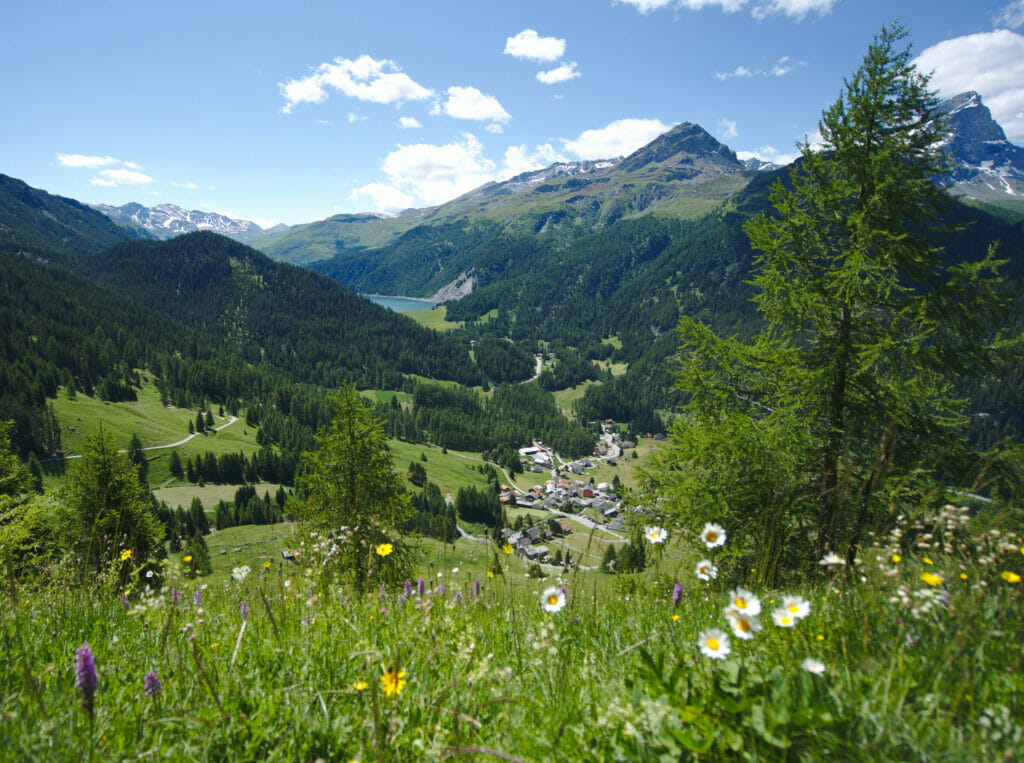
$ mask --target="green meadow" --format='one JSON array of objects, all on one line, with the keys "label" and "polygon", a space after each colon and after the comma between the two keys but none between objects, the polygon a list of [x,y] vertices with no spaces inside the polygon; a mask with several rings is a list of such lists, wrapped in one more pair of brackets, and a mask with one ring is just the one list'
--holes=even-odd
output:
[{"label": "green meadow", "polygon": [[[76,572],[58,565],[47,584],[31,588],[6,587],[0,614],[0,726],[5,760],[63,760],[153,758],[239,760],[797,760],[1013,760],[1022,750],[1024,671],[1020,538],[981,529],[973,521],[958,531],[955,549],[902,550],[893,536],[878,540],[854,568],[821,566],[810,582],[788,590],[736,591],[746,574],[729,560],[729,543],[709,551],[694,528],[671,528],[666,544],[648,545],[651,567],[638,575],[575,572],[528,578],[521,563],[484,542],[422,543],[419,565],[408,584],[360,593],[319,581],[312,547],[317,540],[294,525],[224,530],[207,537],[215,574],[192,580],[179,554],[170,557],[157,577],[164,587],[147,589],[138,575],[129,586],[86,589],[70,583]],[[75,652],[87,643],[98,675],[94,694],[76,686]],[[745,630],[723,612],[738,600],[761,609]],[[705,556],[720,568],[716,579],[698,580],[693,565]],[[784,602],[804,614],[787,621],[777,616]]]}]

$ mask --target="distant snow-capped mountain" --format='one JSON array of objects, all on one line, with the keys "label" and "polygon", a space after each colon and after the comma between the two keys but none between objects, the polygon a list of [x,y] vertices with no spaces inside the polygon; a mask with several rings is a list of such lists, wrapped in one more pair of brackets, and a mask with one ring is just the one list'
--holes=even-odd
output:
[{"label": "distant snow-capped mountain", "polygon": [[997,203],[1010,201],[1024,203],[1024,149],[1008,141],[1003,129],[993,118],[977,92],[964,92],[940,103],[939,112],[948,122],[949,135],[943,146],[949,155],[954,170],[938,181],[953,193],[984,201]]},{"label": "distant snow-capped mountain", "polygon": [[92,205],[96,209],[116,222],[130,228],[143,229],[157,238],[166,239],[182,234],[202,230],[211,231],[244,243],[252,242],[269,234],[287,230],[288,226],[278,225],[266,230],[253,221],[235,219],[221,214],[196,210],[185,210],[173,204],[165,203],[150,208],[137,203],[129,203],[118,207],[107,205]]}]

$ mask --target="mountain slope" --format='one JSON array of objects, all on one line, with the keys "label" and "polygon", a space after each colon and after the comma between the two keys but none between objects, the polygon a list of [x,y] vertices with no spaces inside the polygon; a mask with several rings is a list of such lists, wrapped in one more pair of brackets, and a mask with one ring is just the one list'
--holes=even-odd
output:
[{"label": "mountain slope", "polygon": [[[682,123],[625,159],[554,164],[547,168],[518,175],[506,181],[488,183],[438,207],[409,210],[394,218],[341,215],[316,223],[296,227],[286,233],[261,240],[255,244],[272,258],[308,265],[340,256],[339,267],[344,262],[362,261],[366,250],[400,246],[402,237],[422,227],[453,229],[471,227],[478,222],[490,231],[514,237],[539,233],[570,239],[629,218],[652,214],[687,220],[702,215],[744,187],[754,173],[736,159],[735,154],[696,124]],[[416,294],[424,295],[441,286],[437,279],[429,279],[432,289],[423,284]],[[388,293],[387,279],[383,276],[373,290]],[[453,280],[461,271],[450,273]],[[364,288],[352,280],[354,288]]]},{"label": "mountain slope", "polygon": [[121,244],[84,260],[77,270],[97,282],[133,297],[138,303],[192,327],[232,338],[246,357],[265,361],[303,381],[333,388],[345,379],[358,380],[364,387],[399,380],[403,372],[473,384],[480,379],[464,345],[372,303],[333,282],[304,269],[275,262],[251,248],[209,232],[187,234],[168,241],[140,241]]},{"label": "mountain slope", "polygon": [[23,181],[0,174],[0,253],[30,255],[39,259],[69,253],[77,254],[96,251],[136,236],[79,202],[30,187]]}]

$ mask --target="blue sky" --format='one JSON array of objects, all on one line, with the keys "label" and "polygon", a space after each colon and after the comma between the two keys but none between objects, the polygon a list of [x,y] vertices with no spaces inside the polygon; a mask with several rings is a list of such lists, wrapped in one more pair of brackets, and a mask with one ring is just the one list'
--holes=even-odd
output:
[{"label": "blue sky", "polygon": [[377,2],[239,3],[62,2],[2,0],[0,33],[0,171],[37,187],[91,203],[171,203],[268,223],[302,223],[341,212],[387,211],[438,204],[483,183],[562,160],[604,158],[632,151],[679,121],[697,122],[743,156],[786,159],[800,138],[814,132],[821,110],[837,98],[844,78],[856,69],[874,33],[897,17],[908,27],[914,47],[944,93],[978,89],[1013,141],[1024,144],[1024,0],[627,0]]}]

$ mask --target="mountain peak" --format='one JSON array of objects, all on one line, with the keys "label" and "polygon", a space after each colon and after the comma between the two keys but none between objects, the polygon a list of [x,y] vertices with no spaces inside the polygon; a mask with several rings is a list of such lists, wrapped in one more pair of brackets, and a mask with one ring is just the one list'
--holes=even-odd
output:
[{"label": "mountain peak", "polygon": [[967,91],[941,101],[936,114],[947,121],[948,136],[943,145],[954,169],[940,181],[943,186],[952,186],[953,192],[985,201],[1012,199],[1017,202],[1024,191],[1024,150],[1008,141],[1003,129],[995,120],[977,92]]},{"label": "mountain peak", "polygon": [[[744,169],[733,151],[718,141],[699,125],[684,121],[626,158],[618,166],[618,170],[629,172],[638,170],[652,164],[658,164],[668,168],[674,165],[682,169],[691,166],[698,160],[703,160],[703,164],[718,167],[720,171],[740,171]],[[705,172],[710,167],[704,167]]]}]

